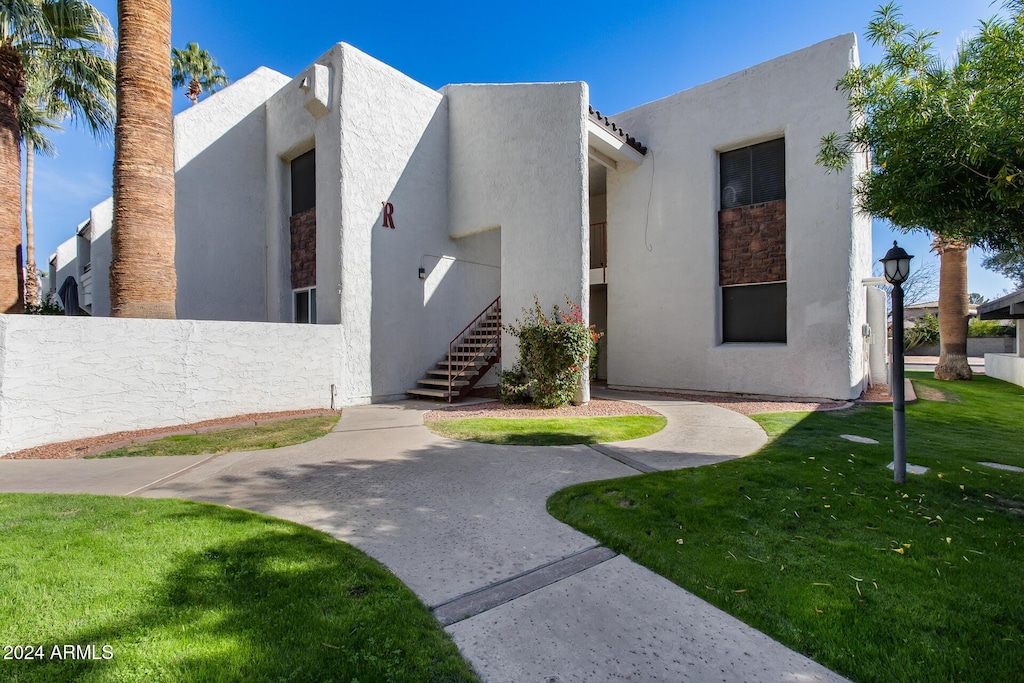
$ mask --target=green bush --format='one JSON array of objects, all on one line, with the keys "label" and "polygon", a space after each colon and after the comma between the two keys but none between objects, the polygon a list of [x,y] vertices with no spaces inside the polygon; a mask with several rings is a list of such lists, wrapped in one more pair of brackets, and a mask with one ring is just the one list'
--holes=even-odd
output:
[{"label": "green bush", "polygon": [[915,321],[913,326],[906,326],[904,334],[904,350],[908,351],[919,346],[926,345],[938,344],[940,339],[938,318],[934,315],[929,313]]},{"label": "green bush", "polygon": [[1015,327],[1011,325],[1003,325],[997,320],[984,320],[973,318],[968,321],[968,337],[989,337],[1012,336],[1015,334]]},{"label": "green bush", "polygon": [[536,296],[533,311],[524,310],[525,318],[512,325],[506,325],[505,329],[519,339],[520,355],[520,364],[525,374],[533,400],[540,407],[555,407],[568,404],[572,402],[581,383],[583,371],[589,358],[593,357],[597,341],[601,337],[596,328],[585,326],[581,308],[566,297],[569,311],[564,311],[553,305],[551,316],[546,316]]},{"label": "green bush", "polygon": [[26,304],[25,313],[33,315],[64,315],[64,311],[58,302],[56,295],[50,290],[42,299],[39,305]]},{"label": "green bush", "polygon": [[529,403],[531,399],[530,383],[524,370],[518,366],[514,366],[511,370],[498,372],[499,382],[499,400],[505,404],[520,404]]},{"label": "green bush", "polygon": [[[922,345],[932,345],[940,343],[939,321],[936,315],[926,314],[911,326],[905,327],[904,342],[904,349],[909,350]],[[983,320],[971,317],[968,322],[968,337],[989,337],[1014,336],[1016,328],[1012,325],[1002,325],[998,320]]]}]

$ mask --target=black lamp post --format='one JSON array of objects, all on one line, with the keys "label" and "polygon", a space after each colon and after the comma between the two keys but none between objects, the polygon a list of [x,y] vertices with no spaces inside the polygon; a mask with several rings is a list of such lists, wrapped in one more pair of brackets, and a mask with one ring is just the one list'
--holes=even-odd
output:
[{"label": "black lamp post", "polygon": [[893,246],[880,261],[884,266],[884,277],[892,286],[893,348],[892,385],[893,409],[894,482],[905,483],[906,477],[905,401],[904,380],[904,294],[902,286],[909,276],[911,255],[909,255],[894,242]]}]

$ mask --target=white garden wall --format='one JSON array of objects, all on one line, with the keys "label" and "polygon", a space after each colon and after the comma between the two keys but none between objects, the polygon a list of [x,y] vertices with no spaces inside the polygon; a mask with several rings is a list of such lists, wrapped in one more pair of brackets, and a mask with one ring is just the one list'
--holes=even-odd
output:
[{"label": "white garden wall", "polygon": [[0,455],[31,446],[127,430],[175,425],[248,413],[331,407],[331,384],[339,384],[339,350],[344,347],[343,330],[338,326],[203,321],[49,317],[0,315]]},{"label": "white garden wall", "polygon": [[985,357],[985,372],[987,376],[1022,386],[1024,386],[1024,357],[1014,354],[1002,354],[986,353]]}]

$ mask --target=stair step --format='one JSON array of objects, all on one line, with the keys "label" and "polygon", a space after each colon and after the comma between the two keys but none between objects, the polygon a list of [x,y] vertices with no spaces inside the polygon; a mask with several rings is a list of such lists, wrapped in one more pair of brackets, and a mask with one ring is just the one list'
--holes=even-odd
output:
[{"label": "stair step", "polygon": [[[456,369],[454,377],[471,377],[478,374],[476,367],[471,366],[461,370]],[[446,378],[447,379],[449,371],[446,367],[445,369],[433,369],[427,370],[427,374]]]},{"label": "stair step", "polygon": [[[449,387],[448,378],[442,379],[427,378],[418,380],[417,384],[429,386],[438,386]],[[462,380],[457,380],[453,379],[451,383],[451,387],[468,386],[470,381]]]},{"label": "stair step", "polygon": [[[449,393],[447,390],[419,388],[407,390],[406,395],[423,396],[432,398],[449,399]],[[452,392],[450,396],[457,396],[458,392]]]},{"label": "stair step", "polygon": [[445,359],[437,363],[438,371],[447,374],[449,365],[455,366],[456,370],[464,367],[467,369],[478,369],[487,363],[482,360],[475,360],[471,362],[461,361],[458,360],[452,361]]},{"label": "stair step", "polygon": [[489,350],[479,350],[457,351],[452,353],[447,360],[452,360],[455,367],[461,367],[469,363],[485,364],[491,358],[496,355],[492,348]]}]

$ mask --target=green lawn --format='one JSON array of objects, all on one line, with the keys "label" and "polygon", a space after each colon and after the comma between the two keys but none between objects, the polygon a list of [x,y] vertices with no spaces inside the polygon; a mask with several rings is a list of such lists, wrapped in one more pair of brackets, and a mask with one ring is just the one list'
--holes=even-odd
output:
[{"label": "green lawn", "polygon": [[513,419],[509,418],[472,418],[425,422],[426,426],[434,433],[448,438],[493,444],[506,445],[555,446],[561,445],[601,443],[635,439],[658,432],[666,426],[666,420],[663,416],[635,415],[614,417],[538,418]]},{"label": "green lawn", "polygon": [[[309,528],[245,511],[183,501],[109,497],[1,494],[0,499],[0,645],[41,647],[42,660],[0,661],[2,681],[166,681],[170,682],[227,681],[476,681],[457,649],[420,601],[384,567],[352,547]],[[54,658],[54,646],[80,646],[78,654],[97,657],[84,660]]]},{"label": "green lawn", "polygon": [[269,449],[298,444],[318,438],[330,432],[340,418],[335,415],[286,420],[249,427],[228,429],[203,434],[174,436],[104,452],[87,458],[105,458],[205,454],[221,454],[230,452]]},{"label": "green lawn", "polygon": [[[926,399],[907,406],[908,461],[933,468],[924,476],[908,475],[907,485],[896,485],[885,465],[892,460],[891,407],[859,407],[841,412],[755,416],[773,439],[759,454],[713,466],[578,485],[554,494],[547,504],[551,513],[779,640],[856,681],[1019,681],[1024,671],[1024,475],[979,466],[985,460],[1024,466],[1024,388],[980,376],[967,383],[938,382],[927,373],[909,373]],[[881,445],[863,445],[839,439],[841,433],[877,438]]]}]

